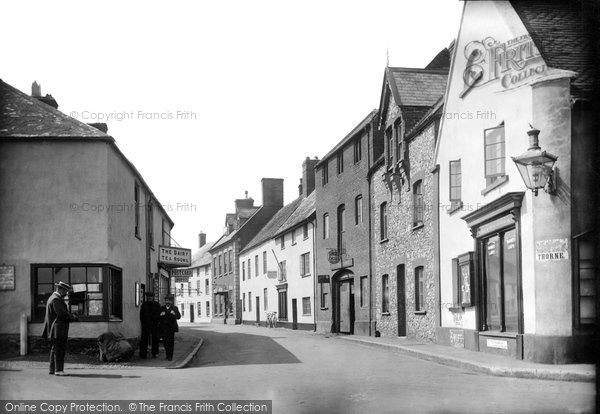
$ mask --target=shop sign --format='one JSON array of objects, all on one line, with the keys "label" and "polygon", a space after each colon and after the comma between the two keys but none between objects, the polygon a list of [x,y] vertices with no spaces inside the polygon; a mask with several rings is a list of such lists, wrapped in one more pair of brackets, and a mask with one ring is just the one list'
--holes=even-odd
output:
[{"label": "shop sign", "polygon": [[173,278],[174,277],[187,278],[192,277],[193,273],[192,269],[174,269],[171,274]]},{"label": "shop sign", "polygon": [[539,51],[528,33],[503,42],[498,41],[491,37],[487,37],[481,40],[475,40],[467,44],[464,49],[464,55],[467,60],[466,68],[463,73],[465,88],[461,94],[462,98],[470,89],[498,81],[504,89],[515,87],[537,75],[544,73],[547,69]]},{"label": "shop sign", "polygon": [[554,261],[567,260],[569,259],[568,246],[568,238],[562,239],[552,239],[548,240],[536,241],[536,257],[538,261]]},{"label": "shop sign", "polygon": [[505,227],[513,225],[514,221],[511,215],[507,215],[500,218],[479,226],[476,231],[476,237],[479,237]]},{"label": "shop sign", "polygon": [[176,247],[164,246],[159,246],[159,256],[158,263],[160,263],[172,267],[189,267],[191,264],[191,249],[180,248]]},{"label": "shop sign", "polygon": [[464,348],[464,332],[462,329],[458,330],[454,329],[450,329],[449,334],[450,332],[450,342],[451,346],[455,347]]},{"label": "shop sign", "polygon": [[507,350],[508,348],[508,342],[504,340],[491,339],[487,339],[486,342],[486,346],[489,348],[494,348]]},{"label": "shop sign", "polygon": [[0,268],[0,290],[15,290],[15,265],[2,265]]}]

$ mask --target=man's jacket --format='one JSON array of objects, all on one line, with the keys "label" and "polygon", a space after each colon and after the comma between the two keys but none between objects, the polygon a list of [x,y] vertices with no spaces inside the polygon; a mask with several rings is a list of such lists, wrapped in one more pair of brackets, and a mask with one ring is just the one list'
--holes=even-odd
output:
[{"label": "man's jacket", "polygon": [[77,320],[68,311],[67,307],[62,297],[55,291],[49,298],[46,305],[46,313],[42,337],[49,339],[64,339],[68,337],[69,323],[74,320]]}]

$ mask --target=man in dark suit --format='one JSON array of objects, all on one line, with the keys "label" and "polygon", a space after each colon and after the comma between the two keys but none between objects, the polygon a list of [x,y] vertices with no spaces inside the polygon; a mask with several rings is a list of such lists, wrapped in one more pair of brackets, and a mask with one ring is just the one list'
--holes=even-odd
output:
[{"label": "man in dark suit", "polygon": [[167,360],[171,361],[173,357],[174,345],[174,338],[175,332],[178,332],[178,327],[177,320],[180,319],[181,315],[177,307],[173,303],[174,296],[171,294],[165,295],[165,305],[162,306],[160,310],[160,323],[159,321],[161,335],[163,339]]},{"label": "man in dark suit", "polygon": [[158,333],[159,315],[161,311],[161,307],[159,303],[154,300],[154,293],[150,292],[145,292],[146,300],[142,305],[140,309],[141,335],[139,353],[141,358],[144,359],[147,357],[147,350],[148,340],[151,339],[151,349],[153,358],[155,358],[159,351],[159,340]]},{"label": "man in dark suit", "polygon": [[67,343],[69,326],[70,322],[77,320],[77,316],[69,312],[63,298],[72,290],[71,286],[61,281],[56,284],[56,290],[49,298],[46,305],[46,312],[43,332],[42,337],[51,340],[51,346],[49,374],[57,376],[64,376],[68,375],[64,371],[64,361]]}]

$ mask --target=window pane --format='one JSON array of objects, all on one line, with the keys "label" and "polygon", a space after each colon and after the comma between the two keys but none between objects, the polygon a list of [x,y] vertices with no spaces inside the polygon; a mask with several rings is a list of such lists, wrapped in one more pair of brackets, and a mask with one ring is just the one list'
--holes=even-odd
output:
[{"label": "window pane", "polygon": [[38,280],[37,278],[38,283],[53,283],[52,270],[52,268],[37,268],[37,272]]},{"label": "window pane", "polygon": [[87,270],[87,281],[90,282],[101,282],[103,281],[102,272],[102,267],[88,267]]},{"label": "window pane", "polygon": [[500,261],[499,240],[499,236],[494,236],[484,244],[486,261],[485,265],[486,277],[486,288],[487,292],[486,299],[486,310],[487,316],[486,321],[488,329],[501,330],[501,294]]},{"label": "window pane", "polygon": [[505,233],[503,245],[504,273],[504,304],[505,326],[506,331],[518,332],[518,316],[517,281],[517,260],[516,237],[516,230],[512,230]]},{"label": "window pane", "polygon": [[68,268],[54,268],[54,273],[55,277],[54,278],[55,282],[62,281],[66,283],[70,282],[69,281],[69,275]]},{"label": "window pane", "polygon": [[490,144],[504,142],[504,127],[500,127],[500,128],[489,129],[485,131],[485,140],[486,144]]},{"label": "window pane", "polygon": [[52,284],[38,284],[37,291],[37,293],[42,295],[47,294],[48,294],[48,297],[54,290],[54,285]]},{"label": "window pane", "polygon": [[85,283],[86,281],[86,269],[83,267],[75,267],[71,268],[71,284],[81,283]]}]

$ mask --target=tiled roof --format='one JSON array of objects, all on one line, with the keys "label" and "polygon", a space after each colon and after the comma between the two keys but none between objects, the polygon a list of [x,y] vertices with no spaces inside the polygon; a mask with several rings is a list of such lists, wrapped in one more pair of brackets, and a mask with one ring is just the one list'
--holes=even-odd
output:
[{"label": "tiled roof", "polygon": [[448,69],[425,69],[388,67],[386,70],[389,83],[396,102],[399,106],[424,106],[429,107],[433,105],[445,91],[448,74]]},{"label": "tiled roof", "polygon": [[315,165],[315,168],[319,167],[323,162],[329,159],[333,155],[341,148],[342,148],[354,137],[356,133],[360,131],[364,128],[377,116],[378,112],[377,110],[373,110],[356,126],[340,141]]},{"label": "tiled roof", "polygon": [[210,250],[215,243],[214,241],[207,243],[203,246],[192,253],[191,267],[197,267],[206,265],[211,264],[211,257]]},{"label": "tiled roof", "polygon": [[315,207],[316,193],[314,190],[310,195],[303,199],[299,206],[295,210],[288,218],[279,228],[273,236],[276,236],[282,233],[291,229],[309,217],[315,212]]},{"label": "tiled roof", "polygon": [[405,126],[405,131],[409,131],[430,111],[431,107],[429,106],[402,106],[402,116]]},{"label": "tiled roof", "polygon": [[301,203],[303,199],[299,197],[290,203],[281,208],[269,221],[244,248],[243,251],[246,251],[261,244],[266,241],[272,238],[280,227],[285,222]]},{"label": "tiled roof", "polygon": [[547,65],[551,68],[567,70],[577,72],[577,76],[572,80],[572,95],[576,97],[589,97],[593,91],[600,73],[597,66],[600,40],[598,40],[598,22],[593,22],[592,2],[547,0],[511,0],[511,4],[531,36]]},{"label": "tiled roof", "polygon": [[239,218],[246,219],[252,216],[259,208],[258,205],[257,207],[247,208],[240,208],[237,214]]},{"label": "tiled roof", "polygon": [[0,80],[0,138],[32,138],[45,137],[50,138],[54,137],[61,138],[84,138],[108,140],[113,141],[113,138],[97,129],[75,119],[48,105],[22,92]]},{"label": "tiled roof", "polygon": [[222,246],[226,244],[234,238],[238,231],[239,230],[236,230],[227,235],[222,236],[211,248],[211,250]]},{"label": "tiled roof", "polygon": [[435,114],[443,107],[444,101],[444,94],[439,99],[425,114],[412,128],[407,128],[405,136],[409,139],[418,132],[421,128],[429,123],[434,114]]}]

